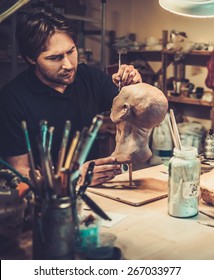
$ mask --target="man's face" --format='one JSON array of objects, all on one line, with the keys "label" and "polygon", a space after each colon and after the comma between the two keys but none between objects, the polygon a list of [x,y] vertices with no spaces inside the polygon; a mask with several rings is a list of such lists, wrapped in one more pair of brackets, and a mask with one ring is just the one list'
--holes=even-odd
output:
[{"label": "man's face", "polygon": [[78,61],[78,54],[76,46],[71,38],[67,35],[63,33],[57,32],[49,39],[46,45],[46,50],[40,54],[35,62],[34,61],[35,67],[35,72],[37,76],[41,81],[55,89],[64,89],[67,85],[72,83],[74,81],[77,69]]}]

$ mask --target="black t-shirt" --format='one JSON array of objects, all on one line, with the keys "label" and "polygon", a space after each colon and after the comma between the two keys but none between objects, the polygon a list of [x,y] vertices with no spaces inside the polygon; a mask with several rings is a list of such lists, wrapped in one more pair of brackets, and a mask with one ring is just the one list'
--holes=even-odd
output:
[{"label": "black t-shirt", "polygon": [[[71,85],[68,85],[64,93],[60,93],[44,84],[37,78],[31,69],[26,70],[2,88],[0,95],[0,102],[1,106],[0,113],[0,129],[1,133],[0,140],[0,156],[16,156],[28,153],[23,130],[20,123],[25,119],[28,129],[35,162],[39,164],[38,142],[38,138],[40,134],[40,126],[39,124],[41,120],[47,120],[49,128],[51,126],[55,127],[52,148],[52,158],[54,163],[56,163],[57,158],[61,143],[64,128],[66,120],[71,120],[71,131],[70,140],[76,130],[81,131],[84,126],[89,127],[95,115],[111,109],[113,98],[117,95],[118,91],[117,87],[113,83],[111,77],[98,69],[89,66],[85,64],[79,64],[75,80]],[[92,152],[91,158],[96,157]]]}]

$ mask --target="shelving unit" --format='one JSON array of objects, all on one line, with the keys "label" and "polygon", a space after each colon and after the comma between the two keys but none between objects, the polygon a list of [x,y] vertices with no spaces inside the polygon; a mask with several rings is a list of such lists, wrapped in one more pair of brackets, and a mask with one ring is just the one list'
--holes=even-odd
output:
[{"label": "shelving unit", "polygon": [[[191,116],[194,116],[199,118],[210,119],[214,122],[213,117],[214,113],[213,105],[214,107],[214,101],[208,102],[199,99],[180,96],[168,96],[167,91],[167,70],[168,66],[173,64],[175,75],[176,69],[175,69],[176,65],[174,62],[174,58],[175,52],[164,49],[161,51],[146,51],[142,50],[138,51],[127,51],[127,62],[132,62],[139,60],[144,60],[148,64],[153,61],[160,62],[161,65],[159,69],[155,74],[155,79],[158,79],[161,75],[162,85],[162,89],[164,93],[167,97],[169,102],[169,106],[174,109],[178,112],[182,114],[186,113]],[[178,63],[182,63],[184,73],[183,74],[185,77],[185,67],[188,65],[206,67],[206,66],[212,52],[206,51],[193,51],[185,55],[184,59]]]},{"label": "shelving unit", "polygon": [[213,107],[214,103],[212,102],[203,101],[199,99],[186,97],[182,97],[178,96],[178,97],[171,96],[167,96],[169,102],[181,103],[185,104],[196,105],[202,106]]},{"label": "shelving unit", "polygon": [[[73,15],[65,13],[64,16],[69,19],[74,21],[78,21],[80,23],[79,38],[79,47],[81,48],[85,48],[85,36],[92,35],[96,35],[100,36],[100,67],[103,71],[105,68],[105,24],[106,18],[105,20],[106,8],[106,0],[101,0],[101,9],[100,13],[101,13],[100,19],[98,19],[90,17],[81,16]],[[86,30],[85,25],[88,22],[98,24],[101,26],[98,30]]]}]

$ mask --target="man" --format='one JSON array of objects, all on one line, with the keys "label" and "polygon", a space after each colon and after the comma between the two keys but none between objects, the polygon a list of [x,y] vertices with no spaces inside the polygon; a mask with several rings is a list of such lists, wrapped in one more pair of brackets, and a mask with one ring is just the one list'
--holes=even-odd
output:
[{"label": "man", "polygon": [[[54,134],[52,148],[52,157],[54,164],[56,164],[62,136],[66,120],[70,120],[72,129],[71,137],[77,129],[81,131],[84,127],[89,127],[94,116],[102,112],[110,110],[113,98],[117,95],[118,91],[117,85],[121,82],[124,85],[134,84],[142,81],[140,75],[136,69],[132,66],[122,65],[116,74],[111,77],[96,68],[92,68],[85,64],[78,64],[77,36],[71,27],[69,22],[62,16],[56,13],[49,11],[42,10],[33,14],[24,16],[19,22],[17,29],[17,37],[20,53],[30,67],[2,88],[0,94],[0,102],[1,106],[0,117],[0,127],[2,134],[0,141],[0,155],[4,157],[14,168],[24,175],[28,175],[29,167],[26,145],[23,130],[20,123],[25,120],[27,124],[32,148],[35,161],[38,164],[40,160],[37,145],[40,129],[39,125],[41,120],[46,120],[49,126],[54,126]],[[91,185],[100,184],[120,173],[120,165],[115,164],[116,159],[112,157],[100,159],[95,160],[94,175]]]}]

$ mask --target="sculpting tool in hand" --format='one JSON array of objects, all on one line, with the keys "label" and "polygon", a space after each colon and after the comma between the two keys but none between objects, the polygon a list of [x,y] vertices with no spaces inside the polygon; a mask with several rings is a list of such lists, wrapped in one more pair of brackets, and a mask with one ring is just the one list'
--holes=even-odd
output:
[{"label": "sculpting tool in hand", "polygon": [[93,171],[95,164],[94,160],[93,162],[92,160],[89,164],[85,177],[85,179],[83,185],[81,186],[80,187],[78,191],[77,195],[82,196],[85,192],[87,188],[90,184],[92,180],[93,175]]},{"label": "sculpting tool in hand", "polygon": [[85,177],[84,183],[79,189],[77,195],[79,195],[81,198],[91,209],[93,211],[102,218],[106,220],[111,220],[103,210],[89,197],[85,194],[85,192],[87,188],[90,184],[92,180],[93,175],[93,171],[95,164],[95,162],[91,161],[89,164]]},{"label": "sculpting tool in hand", "polygon": [[[121,51],[119,51],[118,54],[118,69],[120,69],[121,65]],[[121,77],[120,80],[118,84],[118,89],[120,93],[121,87]]]}]

